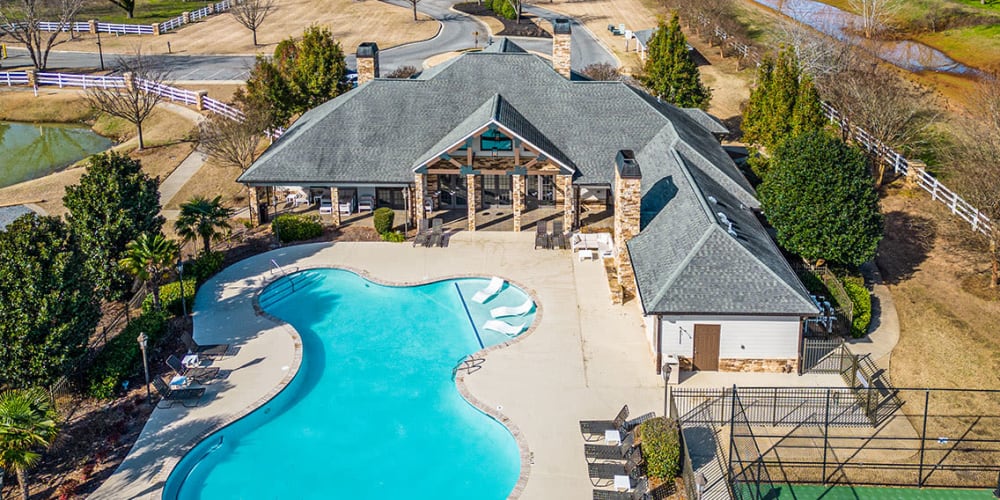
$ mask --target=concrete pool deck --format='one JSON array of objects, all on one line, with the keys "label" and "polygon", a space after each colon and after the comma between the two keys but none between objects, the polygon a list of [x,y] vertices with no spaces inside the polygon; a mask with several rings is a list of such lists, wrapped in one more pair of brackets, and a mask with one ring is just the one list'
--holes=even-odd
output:
[{"label": "concrete pool deck", "polygon": [[[254,296],[274,274],[269,271],[271,258],[288,271],[310,267],[341,267],[364,271],[367,276],[381,282],[420,282],[458,275],[501,276],[525,287],[540,302],[542,313],[534,331],[510,345],[487,352],[481,370],[463,377],[465,387],[482,405],[497,409],[515,424],[527,449],[528,478],[521,499],[590,498],[592,489],[577,421],[587,419],[610,419],[626,402],[635,416],[652,410],[662,415],[664,387],[653,368],[652,354],[645,340],[640,308],[634,300],[622,306],[612,305],[602,263],[593,261],[580,262],[569,251],[533,250],[533,233],[462,232],[452,235],[448,248],[414,248],[408,243],[324,243],[286,247],[246,259],[224,270],[200,288],[194,312],[195,339],[201,343],[231,343],[239,349],[234,355],[214,362],[228,375],[210,384],[203,400],[194,408],[159,408],[154,411],[130,453],[117,470],[90,498],[160,498],[166,477],[176,463],[199,439],[261,405],[287,383],[298,368],[299,339],[292,327],[255,313]],[[732,384],[734,373],[717,380],[720,386]]]}]

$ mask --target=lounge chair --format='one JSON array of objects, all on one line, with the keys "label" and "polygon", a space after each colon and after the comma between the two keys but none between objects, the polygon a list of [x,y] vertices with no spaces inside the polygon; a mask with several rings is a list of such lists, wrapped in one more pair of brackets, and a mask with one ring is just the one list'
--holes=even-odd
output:
[{"label": "lounge chair", "polygon": [[421,245],[426,246],[430,246],[431,232],[429,231],[427,219],[421,219],[418,224],[419,229],[415,238],[413,242],[413,246]]},{"label": "lounge chair", "polygon": [[361,212],[368,211],[370,212],[374,210],[376,205],[374,197],[370,195],[363,195],[359,198],[358,211]]},{"label": "lounge chair", "polygon": [[443,247],[444,243],[443,222],[441,218],[435,218],[432,220],[432,224],[430,240],[430,246],[434,246]]},{"label": "lounge chair", "polygon": [[187,348],[189,353],[212,358],[213,357],[220,357],[228,355],[230,348],[230,344],[210,344],[200,345],[195,342],[189,333],[181,333],[181,338]]},{"label": "lounge chair", "polygon": [[505,284],[505,280],[498,277],[493,277],[487,287],[484,288],[475,294],[472,298],[472,300],[478,303],[484,303],[499,293]]},{"label": "lounge chair", "polygon": [[546,249],[550,249],[550,242],[549,237],[547,231],[547,221],[538,221],[536,224],[535,249],[541,248]]},{"label": "lounge chair", "polygon": [[628,433],[620,444],[616,445],[607,445],[586,443],[584,446],[585,457],[590,460],[627,460],[630,452],[635,448],[634,434]]},{"label": "lounge chair", "polygon": [[629,408],[625,404],[613,420],[602,420],[580,421],[580,425],[581,433],[585,435],[604,435],[606,431],[613,430],[618,430],[622,428],[628,417],[629,413]]},{"label": "lounge chair", "polygon": [[606,480],[614,480],[616,476],[626,476],[632,479],[631,483],[637,483],[639,477],[643,476],[642,466],[643,460],[642,458],[641,447],[636,447],[635,451],[625,463],[588,463],[588,474],[591,479]]},{"label": "lounge chair", "polygon": [[180,359],[173,355],[167,357],[166,364],[176,373],[198,382],[204,383],[204,381],[213,379],[217,376],[220,370],[216,367],[199,367],[191,368],[184,366]]},{"label": "lounge chair", "polygon": [[638,478],[632,490],[630,491],[617,491],[597,489],[593,490],[593,500],[651,500],[653,497],[649,491],[648,480],[645,476]]},{"label": "lounge chair", "polygon": [[531,299],[527,299],[524,303],[519,306],[502,306],[491,309],[490,313],[492,318],[496,318],[512,316],[521,316],[530,312],[534,308],[534,304]]},{"label": "lounge chair", "polygon": [[175,389],[170,388],[159,376],[153,378],[152,383],[154,387],[160,395],[166,401],[181,401],[184,406],[188,406],[185,401],[195,400],[195,404],[191,406],[197,406],[197,401],[204,393],[206,389],[202,387]]},{"label": "lounge chair", "polygon": [[499,332],[512,337],[518,335],[524,330],[526,323],[523,323],[519,325],[513,325],[501,320],[489,320],[483,325],[483,329]]},{"label": "lounge chair", "polygon": [[319,214],[332,214],[333,209],[332,204],[330,200],[324,199],[320,201],[319,210]]},{"label": "lounge chair", "polygon": [[563,229],[563,225],[562,221],[554,221],[550,238],[552,248],[566,249],[567,248],[565,236]]}]

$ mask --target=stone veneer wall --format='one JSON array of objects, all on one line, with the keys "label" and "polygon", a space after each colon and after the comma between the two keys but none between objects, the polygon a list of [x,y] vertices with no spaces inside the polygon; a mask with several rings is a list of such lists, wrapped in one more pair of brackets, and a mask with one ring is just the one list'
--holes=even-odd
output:
[{"label": "stone veneer wall", "polygon": [[792,373],[796,371],[797,363],[797,359],[719,359],[719,370],[726,372],[760,372],[783,373]]},{"label": "stone veneer wall", "polygon": [[520,232],[522,228],[522,213],[525,207],[525,196],[526,184],[524,175],[512,175],[512,193],[513,215],[513,224],[515,232]]},{"label": "stone veneer wall", "polygon": [[571,176],[556,175],[554,181],[554,199],[553,201],[556,205],[563,204],[569,189],[571,189]]},{"label": "stone veneer wall", "polygon": [[332,209],[331,213],[333,221],[334,227],[339,227],[342,223],[340,210],[339,209],[339,188],[335,187],[331,187],[331,199]]},{"label": "stone veneer wall", "polygon": [[419,229],[419,221],[426,218],[424,203],[424,199],[426,195],[427,185],[426,175],[419,173],[414,173],[414,201],[413,210],[415,215],[413,216]]},{"label": "stone veneer wall", "polygon": [[439,175],[435,174],[426,174],[427,190],[427,196],[431,198],[432,202],[432,209],[438,209],[440,205],[440,199]]},{"label": "stone veneer wall", "polygon": [[378,64],[375,58],[363,57],[357,57],[358,86],[368,81],[372,80],[378,76]]},{"label": "stone veneer wall", "polygon": [[624,289],[634,297],[637,297],[637,288],[629,254],[625,245],[627,241],[640,233],[641,185],[641,178],[622,178],[619,174],[619,169],[615,168],[615,192],[614,227],[615,263],[619,281]]},{"label": "stone veneer wall", "polygon": [[552,59],[554,69],[568,80],[571,76],[571,34],[553,34],[553,55]]},{"label": "stone veneer wall", "polygon": [[480,176],[473,174],[467,175],[468,224],[468,231],[476,231],[476,214],[482,204],[482,191],[481,186],[482,182]]}]

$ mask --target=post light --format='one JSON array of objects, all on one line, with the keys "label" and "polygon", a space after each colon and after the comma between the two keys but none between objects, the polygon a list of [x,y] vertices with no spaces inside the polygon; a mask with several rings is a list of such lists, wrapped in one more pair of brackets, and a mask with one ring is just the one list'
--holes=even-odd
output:
[{"label": "post light", "polygon": [[152,405],[152,401],[151,397],[147,355],[147,348],[148,336],[142,331],[137,338],[142,354],[143,360],[145,379],[147,394],[147,400],[148,404]]},{"label": "post light", "polygon": [[99,51],[100,67],[101,71],[105,71],[102,46],[100,36],[100,31],[98,28],[96,31],[97,39],[96,43]]}]

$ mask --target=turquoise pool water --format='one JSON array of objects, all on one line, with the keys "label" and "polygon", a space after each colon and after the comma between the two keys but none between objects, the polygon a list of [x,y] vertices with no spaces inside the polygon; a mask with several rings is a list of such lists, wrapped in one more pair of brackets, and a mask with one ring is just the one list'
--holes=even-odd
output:
[{"label": "turquoise pool water", "polygon": [[[250,498],[315,498],[506,499],[520,475],[519,447],[505,427],[466,402],[456,390],[452,369],[466,355],[509,339],[505,335],[481,330],[492,307],[521,305],[529,295],[508,284],[499,295],[482,305],[470,298],[488,283],[487,279],[447,280],[414,287],[390,287],[372,283],[347,270],[307,270],[276,281],[259,296],[262,309],[294,326],[303,340],[303,363],[291,384],[269,403],[198,444],[181,462],[168,479],[163,498],[197,499]],[[532,324],[533,312],[508,322]]]}]

